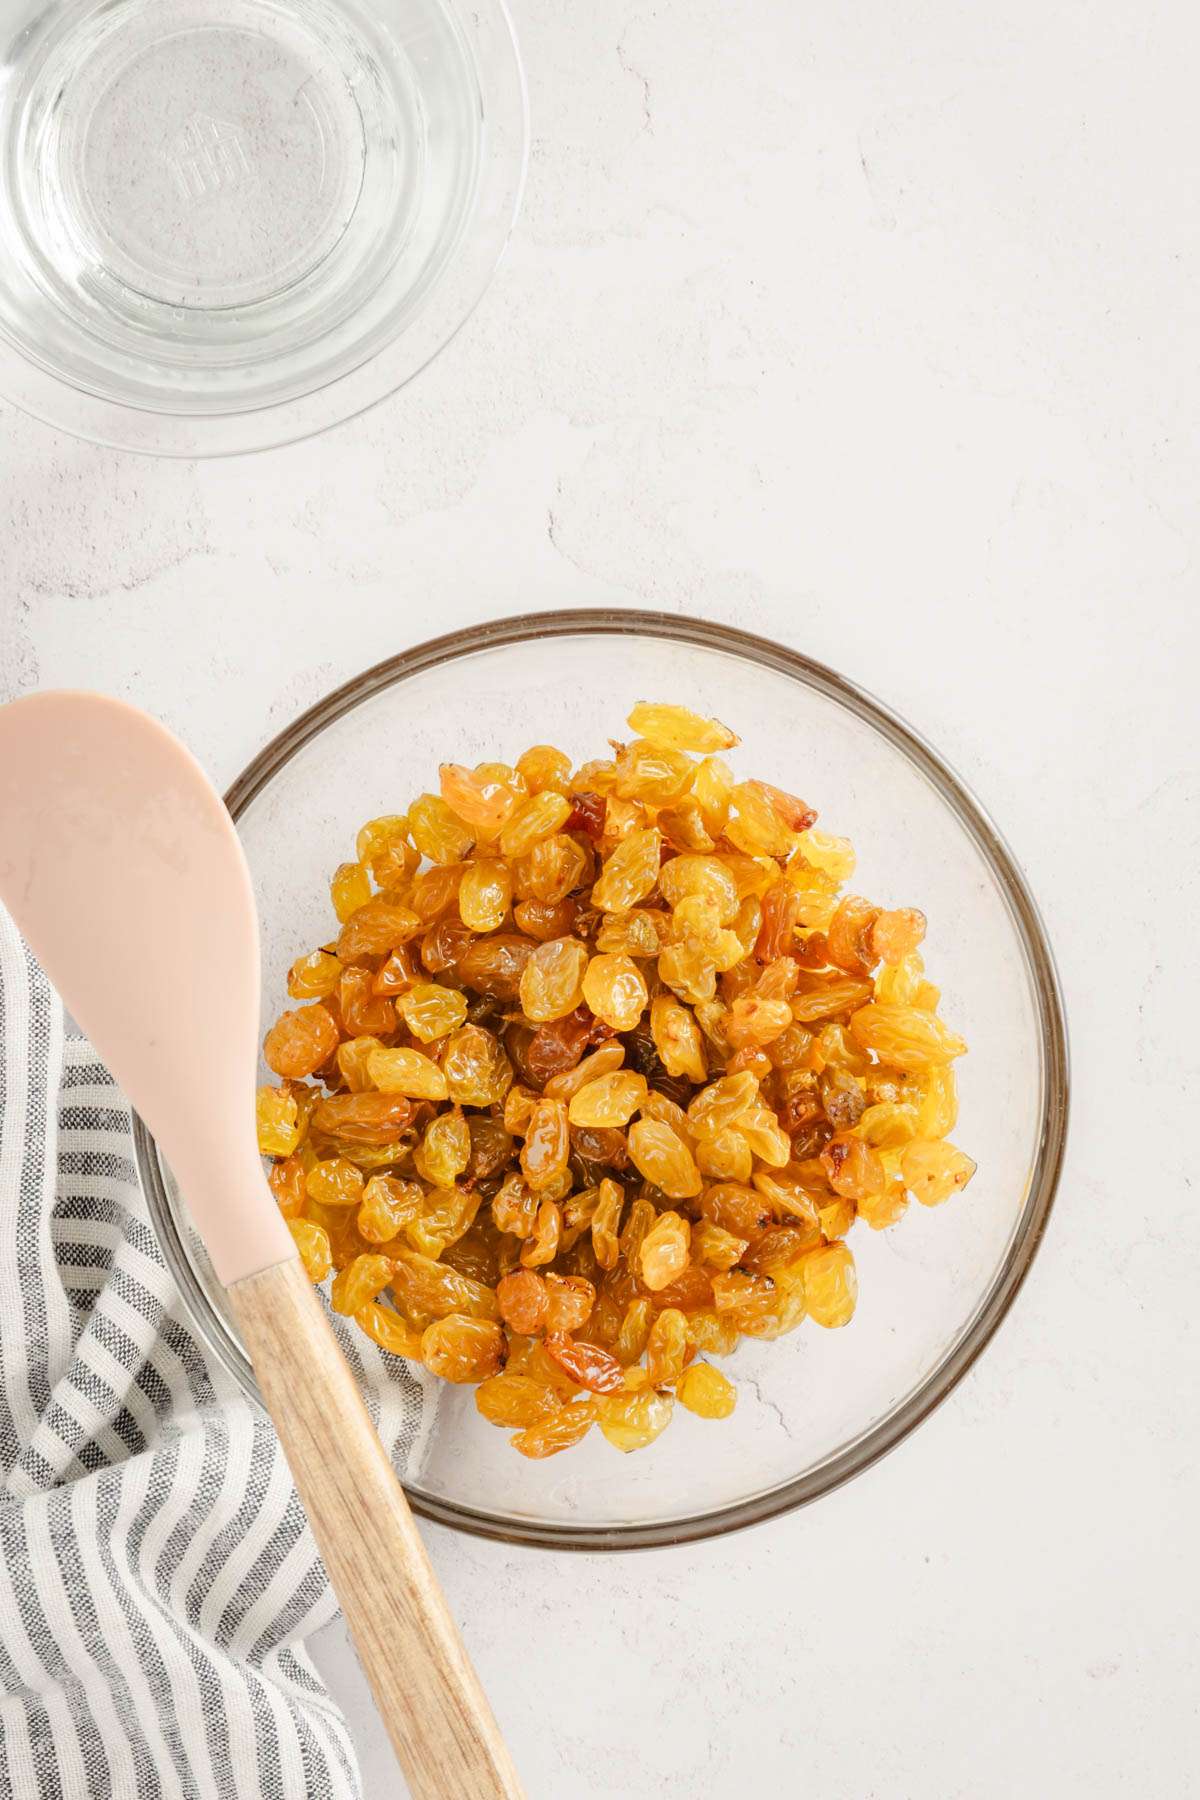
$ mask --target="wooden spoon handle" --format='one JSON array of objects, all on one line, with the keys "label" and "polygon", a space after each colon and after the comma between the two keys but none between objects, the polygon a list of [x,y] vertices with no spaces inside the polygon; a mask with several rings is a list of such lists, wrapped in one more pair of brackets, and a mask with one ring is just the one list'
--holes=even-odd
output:
[{"label": "wooden spoon handle", "polygon": [[292,1259],[231,1284],[228,1290],[259,1383],[371,1688],[415,1800],[523,1800],[523,1791],[496,1722],[457,1632],[405,1497],[300,1261]]}]

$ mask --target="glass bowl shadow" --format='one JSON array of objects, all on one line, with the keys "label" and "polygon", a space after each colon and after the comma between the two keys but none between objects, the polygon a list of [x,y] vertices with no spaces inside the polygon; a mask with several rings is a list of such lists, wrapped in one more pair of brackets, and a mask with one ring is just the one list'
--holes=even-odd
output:
[{"label": "glass bowl shadow", "polygon": [[[694,1541],[764,1520],[827,1494],[901,1442],[957,1384],[990,1340],[1024,1280],[1047,1223],[1063,1156],[1069,1100],[1063,1007],[1049,945],[1025,880],[994,825],[941,758],[895,715],[836,673],[781,645],[715,624],[673,615],[598,609],[502,619],[420,645],[370,669],[314,706],[259,754],[226,795],[254,874],[263,937],[264,1025],[282,1008],[289,962],[328,936],[328,871],[351,850],[357,825],[427,788],[439,760],[508,760],[533,741],[556,742],[578,761],[597,752],[639,697],[667,698],[723,718],[743,735],[737,766],[805,795],[829,830],[852,837],[860,857],[853,886],[884,904],[920,904],[930,918],[925,960],[943,991],[943,1013],[971,1046],[958,1066],[961,1107],[955,1139],[980,1165],[968,1191],[935,1210],[914,1205],[893,1229],[851,1234],[861,1283],[857,1314],[844,1331],[803,1327],[775,1343],[745,1341],[724,1364],[739,1389],[732,1418],[712,1424],[677,1409],[668,1431],[649,1449],[624,1457],[597,1434],[550,1462],[527,1462],[475,1410],[472,1389],[440,1386],[428,1432],[398,1460],[413,1508],[437,1522],[506,1541],[595,1552]],[[223,1296],[151,1137],[137,1121],[137,1160],[154,1223],[193,1324],[216,1357],[253,1398],[258,1392]],[[373,1407],[401,1410],[417,1376],[338,1323]]]}]

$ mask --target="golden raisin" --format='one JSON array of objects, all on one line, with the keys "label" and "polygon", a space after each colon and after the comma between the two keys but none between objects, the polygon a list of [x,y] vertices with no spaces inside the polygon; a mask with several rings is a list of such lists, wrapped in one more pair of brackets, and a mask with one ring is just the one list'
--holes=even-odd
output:
[{"label": "golden raisin", "polygon": [[592,957],[588,964],[582,981],[582,998],[594,1014],[618,1032],[629,1032],[635,1028],[647,1003],[648,992],[640,970],[630,957],[619,954],[602,954]]},{"label": "golden raisin", "polygon": [[687,1198],[699,1193],[703,1184],[689,1147],[674,1129],[656,1119],[643,1117],[632,1125],[628,1134],[628,1149],[632,1161],[644,1178],[658,1187],[670,1198]]},{"label": "golden raisin", "polygon": [[569,1117],[572,1124],[586,1127],[607,1128],[625,1126],[643,1103],[648,1091],[645,1077],[631,1070],[619,1069],[589,1081],[575,1092],[570,1099]]},{"label": "golden raisin", "polygon": [[616,1448],[625,1453],[646,1447],[658,1437],[670,1422],[675,1402],[671,1395],[651,1391],[606,1395],[598,1404],[600,1430],[605,1438]]},{"label": "golden raisin", "polygon": [[439,795],[423,794],[414,801],[409,812],[409,828],[413,843],[419,852],[435,864],[446,865],[460,862],[468,855],[475,841],[476,833],[464,823]]},{"label": "golden raisin", "polygon": [[524,1142],[520,1155],[521,1169],[529,1186],[536,1191],[544,1188],[555,1180],[566,1168],[570,1149],[567,1109],[563,1100],[542,1098],[534,1103],[525,1132]]},{"label": "golden raisin", "polygon": [[948,1143],[940,1141],[917,1140],[906,1145],[900,1153],[900,1165],[905,1185],[922,1204],[929,1206],[940,1204],[964,1187],[974,1174],[976,1165],[969,1157]]},{"label": "golden raisin", "polygon": [[835,1242],[809,1253],[803,1262],[804,1296],[809,1314],[817,1324],[829,1328],[845,1325],[853,1315],[857,1298],[857,1277],[852,1254],[844,1243]]},{"label": "golden raisin", "polygon": [[263,1155],[287,1157],[296,1149],[300,1141],[301,1129],[298,1103],[294,1095],[286,1086],[276,1087],[259,1087],[256,1098],[256,1120],[258,1148]]},{"label": "golden raisin", "polygon": [[592,1282],[583,1276],[563,1275],[548,1271],[544,1278],[548,1300],[545,1327],[548,1332],[577,1332],[587,1323],[594,1307],[596,1290]]},{"label": "golden raisin", "polygon": [[332,904],[338,920],[343,923],[362,905],[371,898],[371,883],[368,869],[359,862],[340,864],[332,878],[330,886]]},{"label": "golden raisin", "polygon": [[415,912],[394,904],[381,896],[369,901],[355,911],[344,924],[337,940],[337,956],[341,965],[369,962],[388,953],[421,934],[422,922]]},{"label": "golden raisin", "polygon": [[537,945],[528,959],[521,974],[519,991],[522,1008],[527,1018],[536,1023],[558,1020],[570,1014],[580,1003],[588,957],[586,946],[575,938],[561,938]]},{"label": "golden raisin", "polygon": [[739,741],[737,735],[715,719],[708,719],[680,705],[639,701],[628,715],[627,722],[633,731],[653,743],[671,749],[701,753],[733,748]]},{"label": "golden raisin", "polygon": [[446,1077],[436,1063],[422,1053],[408,1048],[383,1049],[372,1052],[368,1065],[372,1080],[381,1092],[401,1094],[412,1098],[436,1100],[446,1099],[448,1092]]},{"label": "golden raisin", "polygon": [[668,1287],[687,1269],[691,1230],[689,1222],[677,1212],[667,1211],[660,1214],[642,1242],[640,1253],[640,1271],[643,1284],[654,1293]]},{"label": "golden raisin", "polygon": [[651,1004],[650,1024],[655,1048],[668,1074],[700,1083],[706,1079],[706,1064],[701,1034],[694,1017],[688,1008],[670,995],[658,995]]},{"label": "golden raisin", "polygon": [[685,1370],[676,1387],[676,1397],[687,1410],[703,1418],[722,1419],[731,1415],[735,1408],[737,1396],[735,1387],[723,1373],[706,1362],[697,1361]]},{"label": "golden raisin", "polygon": [[400,995],[396,1003],[397,1010],[410,1032],[423,1043],[429,1043],[460,1027],[465,1021],[467,1014],[467,1001],[462,993],[433,982],[416,982]]},{"label": "golden raisin", "polygon": [[409,1324],[392,1308],[371,1299],[353,1313],[355,1321],[368,1337],[391,1354],[415,1360],[420,1360],[422,1334]]},{"label": "golden raisin", "polygon": [[966,1043],[934,1016],[914,1008],[895,1004],[876,1003],[866,1005],[854,1012],[850,1020],[850,1030],[857,1044],[896,1068],[921,1071],[946,1063],[965,1052]]},{"label": "golden raisin", "polygon": [[521,791],[514,782],[480,770],[473,771],[460,764],[443,764],[439,771],[442,800],[459,821],[475,836],[488,840],[496,838],[522,797]]},{"label": "golden raisin", "polygon": [[365,1091],[330,1096],[319,1101],[313,1113],[313,1123],[318,1130],[350,1144],[390,1146],[407,1127],[413,1112],[411,1102],[403,1095]]},{"label": "golden raisin", "polygon": [[502,1103],[512,1080],[512,1066],[497,1038],[480,1026],[467,1025],[447,1038],[441,1057],[441,1068],[450,1098],[461,1105],[483,1107]]},{"label": "golden raisin", "polygon": [[634,906],[651,892],[657,882],[662,843],[661,833],[655,828],[647,827],[630,833],[616,848],[605,862],[599,878],[592,888],[592,905],[601,910],[615,912],[626,910]]},{"label": "golden raisin", "polygon": [[318,950],[297,959],[292,965],[287,978],[287,989],[290,996],[297,999],[325,999],[337,989],[341,973],[341,965],[336,957],[324,951]]},{"label": "golden raisin", "polygon": [[418,1176],[436,1186],[450,1185],[465,1171],[471,1155],[471,1141],[469,1128],[460,1110],[456,1108],[453,1112],[440,1114],[431,1120],[420,1143],[413,1152],[413,1159]]},{"label": "golden raisin", "polygon": [[398,885],[414,872],[420,857],[407,839],[408,821],[406,815],[387,815],[368,821],[359,831],[356,841],[356,852],[359,862],[368,868],[378,887],[387,888]]},{"label": "golden raisin", "polygon": [[301,1078],[312,1074],[324,1064],[336,1049],[339,1039],[337,1027],[328,1009],[318,1002],[283,1014],[267,1034],[264,1044],[264,1057],[269,1067],[278,1075],[293,1078]]},{"label": "golden raisin", "polygon": [[558,1252],[562,1231],[562,1215],[558,1204],[550,1199],[544,1199],[539,1203],[533,1229],[523,1246],[520,1257],[522,1265],[528,1268],[536,1268],[551,1263]]},{"label": "golden raisin", "polygon": [[584,1400],[560,1406],[556,1412],[515,1435],[510,1442],[520,1454],[532,1458],[543,1458],[571,1447],[580,1442],[597,1418],[595,1402]]},{"label": "golden raisin", "polygon": [[420,1214],[425,1196],[418,1183],[379,1173],[366,1182],[357,1218],[358,1231],[363,1238],[374,1243],[387,1243]]},{"label": "golden raisin", "polygon": [[493,932],[503,924],[510,906],[512,894],[512,876],[507,864],[499,858],[476,859],[468,864],[458,891],[458,902],[460,917],[464,925],[477,932]]},{"label": "golden raisin", "polygon": [[358,1256],[337,1274],[332,1285],[330,1301],[334,1311],[352,1316],[363,1306],[374,1299],[391,1279],[393,1264],[390,1258],[379,1254],[366,1254]]},{"label": "golden raisin", "polygon": [[505,1338],[501,1325],[460,1314],[451,1314],[430,1324],[423,1333],[421,1344],[422,1359],[431,1372],[454,1383],[477,1383],[499,1372],[505,1361]]},{"label": "golden raisin", "polygon": [[539,842],[559,832],[572,812],[571,801],[551,788],[531,796],[523,802],[501,832],[500,843],[504,856],[511,860],[525,855]]},{"label": "golden raisin", "polygon": [[306,1176],[305,1189],[310,1198],[325,1206],[348,1207],[361,1205],[364,1193],[364,1178],[360,1169],[346,1159],[339,1157],[315,1164]]},{"label": "golden raisin", "polygon": [[599,1394],[605,1394],[620,1390],[622,1386],[622,1366],[612,1354],[599,1346],[572,1338],[569,1333],[560,1330],[547,1333],[544,1342],[545,1351],[577,1385]]},{"label": "golden raisin", "polygon": [[527,1375],[506,1372],[486,1377],[477,1388],[475,1397],[478,1410],[491,1424],[507,1428],[535,1426],[559,1410],[562,1401],[552,1388]]},{"label": "golden raisin", "polygon": [[658,1313],[651,1326],[646,1345],[647,1371],[651,1385],[657,1386],[677,1381],[685,1366],[690,1343],[687,1319],[678,1309],[668,1308]]},{"label": "golden raisin", "polygon": [[516,767],[518,774],[524,779],[529,794],[535,794],[549,788],[566,793],[571,772],[570,759],[560,750],[551,745],[535,745],[526,750],[517,760]]},{"label": "golden raisin", "polygon": [[304,1218],[288,1218],[286,1222],[309,1280],[315,1284],[321,1283],[328,1275],[332,1266],[331,1246],[328,1234],[322,1227]]}]

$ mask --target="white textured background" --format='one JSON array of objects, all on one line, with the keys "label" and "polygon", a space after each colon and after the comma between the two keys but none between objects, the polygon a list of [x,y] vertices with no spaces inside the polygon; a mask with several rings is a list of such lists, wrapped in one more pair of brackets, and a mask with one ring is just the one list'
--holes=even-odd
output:
[{"label": "white textured background", "polygon": [[[334,682],[418,637],[493,613],[572,603],[648,604],[699,612],[784,638],[880,692],[944,750],[1005,826],[1046,910],[1067,989],[1077,1075],[1072,1147],[1052,1230],[1012,1318],[952,1400],[883,1466],[804,1514],[707,1547],[616,1559],[549,1557],[429,1532],[434,1556],[535,1800],[741,1800],[752,1792],[872,1800],[1196,1794],[1200,1235],[1193,1168],[1197,1059],[1197,499],[1200,458],[1200,143],[1194,120],[1200,15],[1181,2],[793,5],[786,0],[676,0],[620,8],[521,0],[535,139],[525,217],[500,279],[459,339],[407,393],[326,439],[250,461],[190,466],[122,459],[0,410],[0,691],[73,683],[106,687],[158,710],[226,781],[267,736]],[[330,1638],[322,1656],[360,1723],[371,1800],[399,1791],[342,1645]]]}]

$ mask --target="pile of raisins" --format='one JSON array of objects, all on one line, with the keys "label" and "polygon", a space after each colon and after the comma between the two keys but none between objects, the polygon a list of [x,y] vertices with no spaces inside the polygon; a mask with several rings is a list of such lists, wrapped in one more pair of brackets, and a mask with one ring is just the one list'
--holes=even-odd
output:
[{"label": "pile of raisins", "polygon": [[333,1275],[330,1301],[386,1350],[476,1389],[479,1411],[535,1458],[578,1443],[594,1425],[621,1451],[650,1444],[679,1404],[706,1419],[728,1416],[737,1395],[711,1358],[729,1355],[741,1337],[776,1338],[809,1318],[824,1328],[846,1325],[856,1306],[856,1272],[846,1237],[856,1219],[883,1230],[901,1217],[911,1195],[932,1206],[966,1185],[975,1164],[946,1141],[958,1114],[952,1062],[967,1046],[938,1017],[939,992],[923,974],[924,916],[840,893],[855,868],[850,842],[820,832],[806,803],[761,780],[738,780],[720,754],[738,743],[728,728],[675,705],[639,704],[628,718],[634,738],[575,770],[561,750],[539,744],[509,764],[442,765],[439,793],[422,793],[405,813],[370,820],[330,885],[340,931],[292,965],[287,988],[297,1002],[267,1033],[265,1060],[281,1081],[258,1092],[258,1130],[272,1189],[314,1283]]}]

